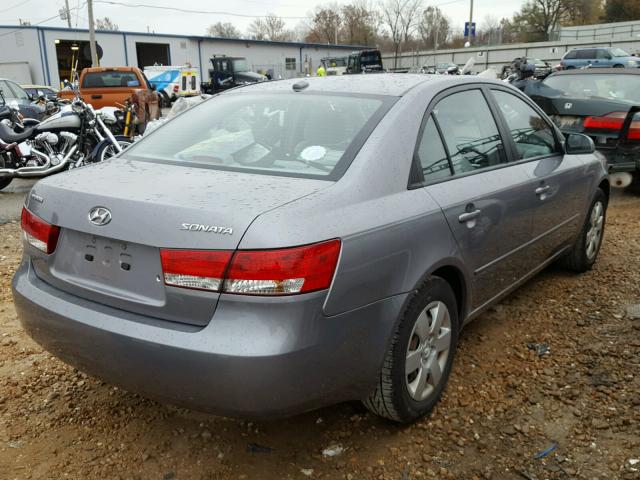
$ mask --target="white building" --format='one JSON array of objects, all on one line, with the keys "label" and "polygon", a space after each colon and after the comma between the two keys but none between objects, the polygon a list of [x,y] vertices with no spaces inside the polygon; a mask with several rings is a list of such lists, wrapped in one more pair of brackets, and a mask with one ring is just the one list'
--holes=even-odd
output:
[{"label": "white building", "polygon": [[[210,59],[213,55],[220,55],[245,57],[252,71],[271,71],[274,78],[290,78],[314,73],[324,56],[346,56],[354,49],[363,48],[356,46],[315,44],[294,42],[279,42],[243,39],[230,39],[211,37],[100,30],[96,32],[96,39],[102,54],[100,66],[119,66],[180,65],[189,64],[198,69],[203,80],[208,78],[208,70],[211,66]],[[37,26],[0,26],[0,76],[2,76],[3,64],[7,66],[6,71],[17,71],[8,66],[26,62],[31,79],[21,78],[16,80],[23,83],[32,83],[58,86],[62,80],[68,78],[73,67],[77,65],[78,71],[89,65],[88,42],[88,30]]]}]

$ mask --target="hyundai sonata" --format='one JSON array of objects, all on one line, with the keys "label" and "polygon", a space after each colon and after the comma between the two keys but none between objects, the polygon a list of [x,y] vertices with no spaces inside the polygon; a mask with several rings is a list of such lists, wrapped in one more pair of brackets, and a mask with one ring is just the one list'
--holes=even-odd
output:
[{"label": "hyundai sonata", "polygon": [[278,81],[229,90],[182,113],[111,161],[47,178],[34,185],[23,210],[24,258],[13,283],[16,306],[25,329],[44,347],[74,367],[132,391],[196,409],[248,417],[286,415],[357,398],[375,413],[399,422],[410,422],[429,411],[440,397],[449,376],[461,327],[556,259],[577,272],[593,266],[602,240],[609,189],[607,174],[590,138],[576,134],[565,138],[535,104],[510,86],[482,78],[389,74]]}]

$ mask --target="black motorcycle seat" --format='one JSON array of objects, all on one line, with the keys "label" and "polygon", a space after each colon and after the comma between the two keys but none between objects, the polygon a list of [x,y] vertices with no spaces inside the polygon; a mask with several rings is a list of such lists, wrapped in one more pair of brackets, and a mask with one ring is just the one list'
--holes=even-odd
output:
[{"label": "black motorcycle seat", "polygon": [[35,126],[25,128],[24,132],[18,133],[14,132],[12,128],[0,122],[0,137],[4,142],[11,143],[15,142],[19,143],[31,137]]}]

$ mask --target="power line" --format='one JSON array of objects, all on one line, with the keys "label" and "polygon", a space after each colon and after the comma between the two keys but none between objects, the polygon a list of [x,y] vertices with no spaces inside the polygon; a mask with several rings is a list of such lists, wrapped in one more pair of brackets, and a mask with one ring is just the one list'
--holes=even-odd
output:
[{"label": "power line", "polygon": [[28,3],[33,0],[26,0],[24,1],[9,7],[2,10],[0,10],[0,13],[2,13],[12,9],[15,8],[19,7]]},{"label": "power line", "polygon": [[[226,16],[231,16],[247,18],[266,18],[268,15],[252,15],[221,11],[217,11],[195,10],[179,8],[145,4],[131,4],[110,0],[95,0],[95,3],[114,5],[135,8],[145,8],[169,11],[175,11],[183,13],[200,14],[206,14]],[[282,16],[281,19],[306,19],[309,17],[303,16]]]},{"label": "power line", "polygon": [[[27,27],[31,27],[40,25],[57,18],[59,18],[59,13],[51,17],[41,20],[35,23],[31,23],[27,25],[24,26]],[[18,32],[22,29],[15,29],[1,34],[0,33],[0,37],[6,36],[16,32]],[[86,1],[79,7],[75,8],[71,8],[70,10],[74,10],[74,9],[78,10],[82,8],[83,8],[86,3]]]}]

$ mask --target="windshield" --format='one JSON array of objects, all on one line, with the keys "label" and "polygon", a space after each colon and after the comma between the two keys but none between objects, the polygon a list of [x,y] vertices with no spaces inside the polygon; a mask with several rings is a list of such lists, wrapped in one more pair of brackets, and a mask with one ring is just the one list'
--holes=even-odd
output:
[{"label": "windshield", "polygon": [[233,71],[236,72],[244,72],[249,71],[246,60],[244,59],[237,59],[232,61],[233,65]]},{"label": "windshield", "polygon": [[640,103],[640,76],[635,75],[615,74],[584,74],[582,75],[560,75],[547,78],[543,83],[550,87],[565,92],[569,96],[580,98],[602,97],[625,101],[631,103]]},{"label": "windshield", "polygon": [[159,128],[163,133],[154,132],[127,150],[127,158],[165,163],[185,164],[198,167],[289,176],[333,179],[340,176],[363,142],[384,113],[392,97],[351,96],[315,94],[287,93],[253,94],[245,92],[217,96],[187,111]]},{"label": "windshield", "polygon": [[345,57],[340,57],[338,58],[330,58],[324,59],[324,64],[325,64],[327,68],[344,67],[348,66],[347,65],[347,58]]},{"label": "windshield", "polygon": [[83,77],[82,84],[82,88],[92,88],[115,87],[139,87],[140,85],[139,81],[134,73],[129,71],[109,71],[105,72],[89,72]]},{"label": "windshield", "polygon": [[381,64],[381,57],[379,52],[375,51],[376,52],[362,52],[360,61],[362,66],[376,66]]},{"label": "windshield", "polygon": [[619,48],[611,48],[610,51],[614,57],[626,57],[630,56],[627,52]]}]

